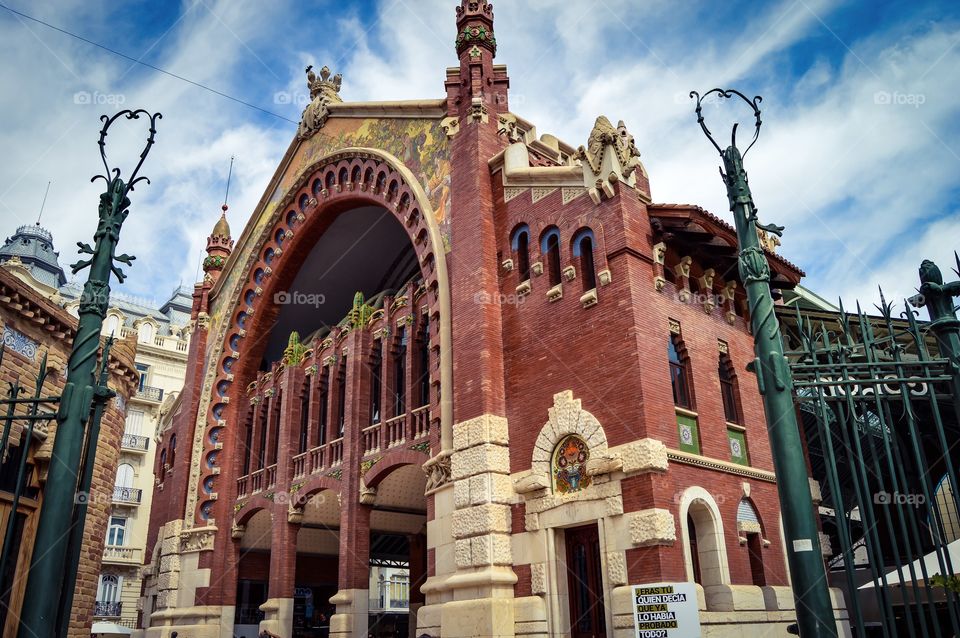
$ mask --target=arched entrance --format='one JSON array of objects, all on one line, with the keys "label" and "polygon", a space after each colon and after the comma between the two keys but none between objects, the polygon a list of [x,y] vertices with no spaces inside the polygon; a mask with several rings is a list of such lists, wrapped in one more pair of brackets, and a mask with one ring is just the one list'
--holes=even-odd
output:
[{"label": "arched entrance", "polygon": [[[407,571],[426,570],[425,556],[410,560],[411,548],[425,547],[427,501],[422,464],[450,445],[449,346],[449,305],[444,255],[436,223],[418,185],[399,162],[370,150],[340,152],[315,164],[278,205],[271,221],[258,232],[259,241],[249,249],[246,281],[233,282],[237,302],[217,335],[224,347],[210,402],[210,421],[198,472],[203,489],[196,508],[200,524],[212,518],[225,495],[233,491],[233,511],[216,515],[234,518],[234,539],[241,541],[236,580],[239,586],[246,568],[241,551],[249,530],[238,527],[234,513],[243,513],[253,499],[267,499],[273,521],[263,627],[284,635],[367,634],[370,566],[378,551],[370,533],[404,531]],[[362,478],[380,462],[406,465],[376,480],[389,490],[380,503]],[[232,479],[221,474],[220,452],[232,459]],[[391,503],[402,495],[416,503]],[[220,498],[204,500],[202,494],[215,494]]]}]

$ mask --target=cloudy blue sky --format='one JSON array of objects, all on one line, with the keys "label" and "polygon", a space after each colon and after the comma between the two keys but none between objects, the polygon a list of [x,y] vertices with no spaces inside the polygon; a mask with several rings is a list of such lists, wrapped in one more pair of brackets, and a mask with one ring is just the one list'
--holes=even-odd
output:
[{"label": "cloudy blue sky", "polygon": [[[762,219],[787,226],[781,252],[808,272],[807,285],[830,299],[875,301],[878,283],[893,297],[912,294],[920,259],[935,258],[946,270],[960,244],[960,97],[960,3],[794,0],[768,3],[647,0],[501,0],[495,3],[498,62],[509,65],[512,110],[574,146],[584,142],[597,114],[624,120],[635,136],[650,177],[654,201],[695,203],[729,219],[716,155],[698,130],[687,92],[721,85],[764,96],[764,132],[746,162]],[[303,69],[307,63],[326,64],[343,75],[342,97],[349,101],[443,97],[444,67],[454,64],[454,0],[304,1],[185,0],[181,2],[0,0],[3,5],[255,106],[258,110],[135,63],[0,8],[0,149],[0,236],[35,220],[47,181],[54,180],[42,222],[54,232],[63,265],[75,260],[74,242],[92,238],[100,185],[88,181],[100,168],[96,142],[101,114],[122,107],[162,111],[156,146],[143,170],[154,182],[136,189],[120,249],[138,256],[123,291],[163,301],[178,283],[194,281],[205,237],[218,216],[230,155],[236,155],[229,220],[238,234],[295,133],[305,91]],[[139,140],[118,131],[107,148],[121,165],[137,155]],[[713,109],[708,113],[718,130],[734,114]]]}]

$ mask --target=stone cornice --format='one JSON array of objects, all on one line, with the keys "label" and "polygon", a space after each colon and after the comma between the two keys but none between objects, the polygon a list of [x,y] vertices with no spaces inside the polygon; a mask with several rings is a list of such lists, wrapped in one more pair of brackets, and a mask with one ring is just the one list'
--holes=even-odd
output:
[{"label": "stone cornice", "polygon": [[741,465],[726,461],[689,453],[679,450],[667,448],[667,454],[669,461],[710,469],[722,472],[756,479],[767,482],[776,483],[776,477],[773,472]]},{"label": "stone cornice", "polygon": [[388,118],[427,118],[438,119],[447,116],[447,101],[445,97],[441,99],[364,102],[346,102],[331,104],[327,107],[330,113],[330,117],[363,118],[383,117]]}]

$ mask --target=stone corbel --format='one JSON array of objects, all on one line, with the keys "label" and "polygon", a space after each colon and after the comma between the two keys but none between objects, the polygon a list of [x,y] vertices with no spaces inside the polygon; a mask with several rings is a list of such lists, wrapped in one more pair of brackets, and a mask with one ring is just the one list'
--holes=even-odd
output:
[{"label": "stone corbel", "polygon": [[235,540],[241,540],[245,532],[245,524],[240,524],[234,523],[231,527],[231,538]]},{"label": "stone corbel", "polygon": [[369,505],[371,506],[375,504],[377,493],[377,487],[367,487],[362,478],[361,480],[359,490],[359,502],[363,505]]},{"label": "stone corbel", "polygon": [[562,283],[554,286],[547,291],[546,296],[549,302],[553,302],[557,301],[563,297],[562,288]]},{"label": "stone corbel", "polygon": [[287,512],[287,519],[288,523],[293,524],[298,524],[298,525],[302,523],[304,511],[302,507],[295,507],[292,503]]},{"label": "stone corbel", "polygon": [[692,261],[692,257],[688,256],[684,256],[674,268],[678,281],[678,298],[681,302],[686,303],[690,300],[691,296],[689,285],[690,268]]},{"label": "stone corbel", "polygon": [[667,248],[665,242],[659,242],[653,246],[652,255],[653,259],[654,279],[655,291],[660,292],[665,288],[666,280],[664,270],[665,257]]},{"label": "stone corbel", "polygon": [[516,288],[516,294],[521,297],[530,293],[532,288],[529,278],[519,284]]},{"label": "stone corbel", "polygon": [[724,300],[724,308],[725,318],[728,323],[732,324],[736,321],[735,300],[735,290],[737,285],[737,281],[728,281],[722,291],[722,295]]},{"label": "stone corbel", "polygon": [[451,139],[459,132],[459,125],[460,127],[459,119],[455,116],[449,116],[440,121],[440,126],[448,138]]},{"label": "stone corbel", "polygon": [[601,286],[605,286],[612,282],[612,278],[611,271],[608,269],[603,269],[597,273],[598,281]]},{"label": "stone corbel", "polygon": [[535,276],[539,276],[543,274],[543,264],[540,260],[531,264],[531,271]]},{"label": "stone corbel", "polygon": [[507,259],[503,260],[502,264],[501,264],[504,271],[509,272],[514,269],[514,263],[512,257]]},{"label": "stone corbel", "polygon": [[538,473],[531,473],[514,480],[514,487],[515,491],[520,494],[527,494],[538,491],[547,489],[549,485],[547,478]]},{"label": "stone corbel", "polygon": [[564,280],[569,281],[573,281],[576,277],[576,269],[572,264],[563,269],[562,274]]},{"label": "stone corbel", "polygon": [[622,470],[623,466],[623,461],[621,455],[614,453],[604,453],[593,457],[588,460],[586,466],[586,471],[589,476],[598,476],[608,474]]},{"label": "stone corbel", "polygon": [[583,308],[587,308],[597,304],[598,300],[596,289],[591,289],[584,294],[580,298],[580,302]]},{"label": "stone corbel", "polygon": [[489,112],[487,107],[483,102],[483,98],[479,96],[472,97],[470,108],[469,117],[472,123],[487,123],[489,120]]}]

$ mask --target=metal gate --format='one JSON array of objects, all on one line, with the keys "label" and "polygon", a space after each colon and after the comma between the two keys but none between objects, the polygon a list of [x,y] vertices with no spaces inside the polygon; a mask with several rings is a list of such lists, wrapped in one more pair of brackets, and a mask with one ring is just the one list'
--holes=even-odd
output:
[{"label": "metal gate", "polygon": [[[821,521],[834,555],[828,561],[830,585],[844,590],[854,636],[960,636],[960,582],[954,575],[960,567],[960,530],[957,471],[960,460],[960,328],[953,304],[960,282],[944,285],[932,261],[921,266],[921,295],[896,308],[881,298],[879,314],[869,315],[858,306],[855,313],[796,312],[795,318],[781,317],[793,351],[788,353],[794,380],[796,400],[813,475],[822,485]],[[919,322],[914,306],[927,306],[932,321]]]}]

